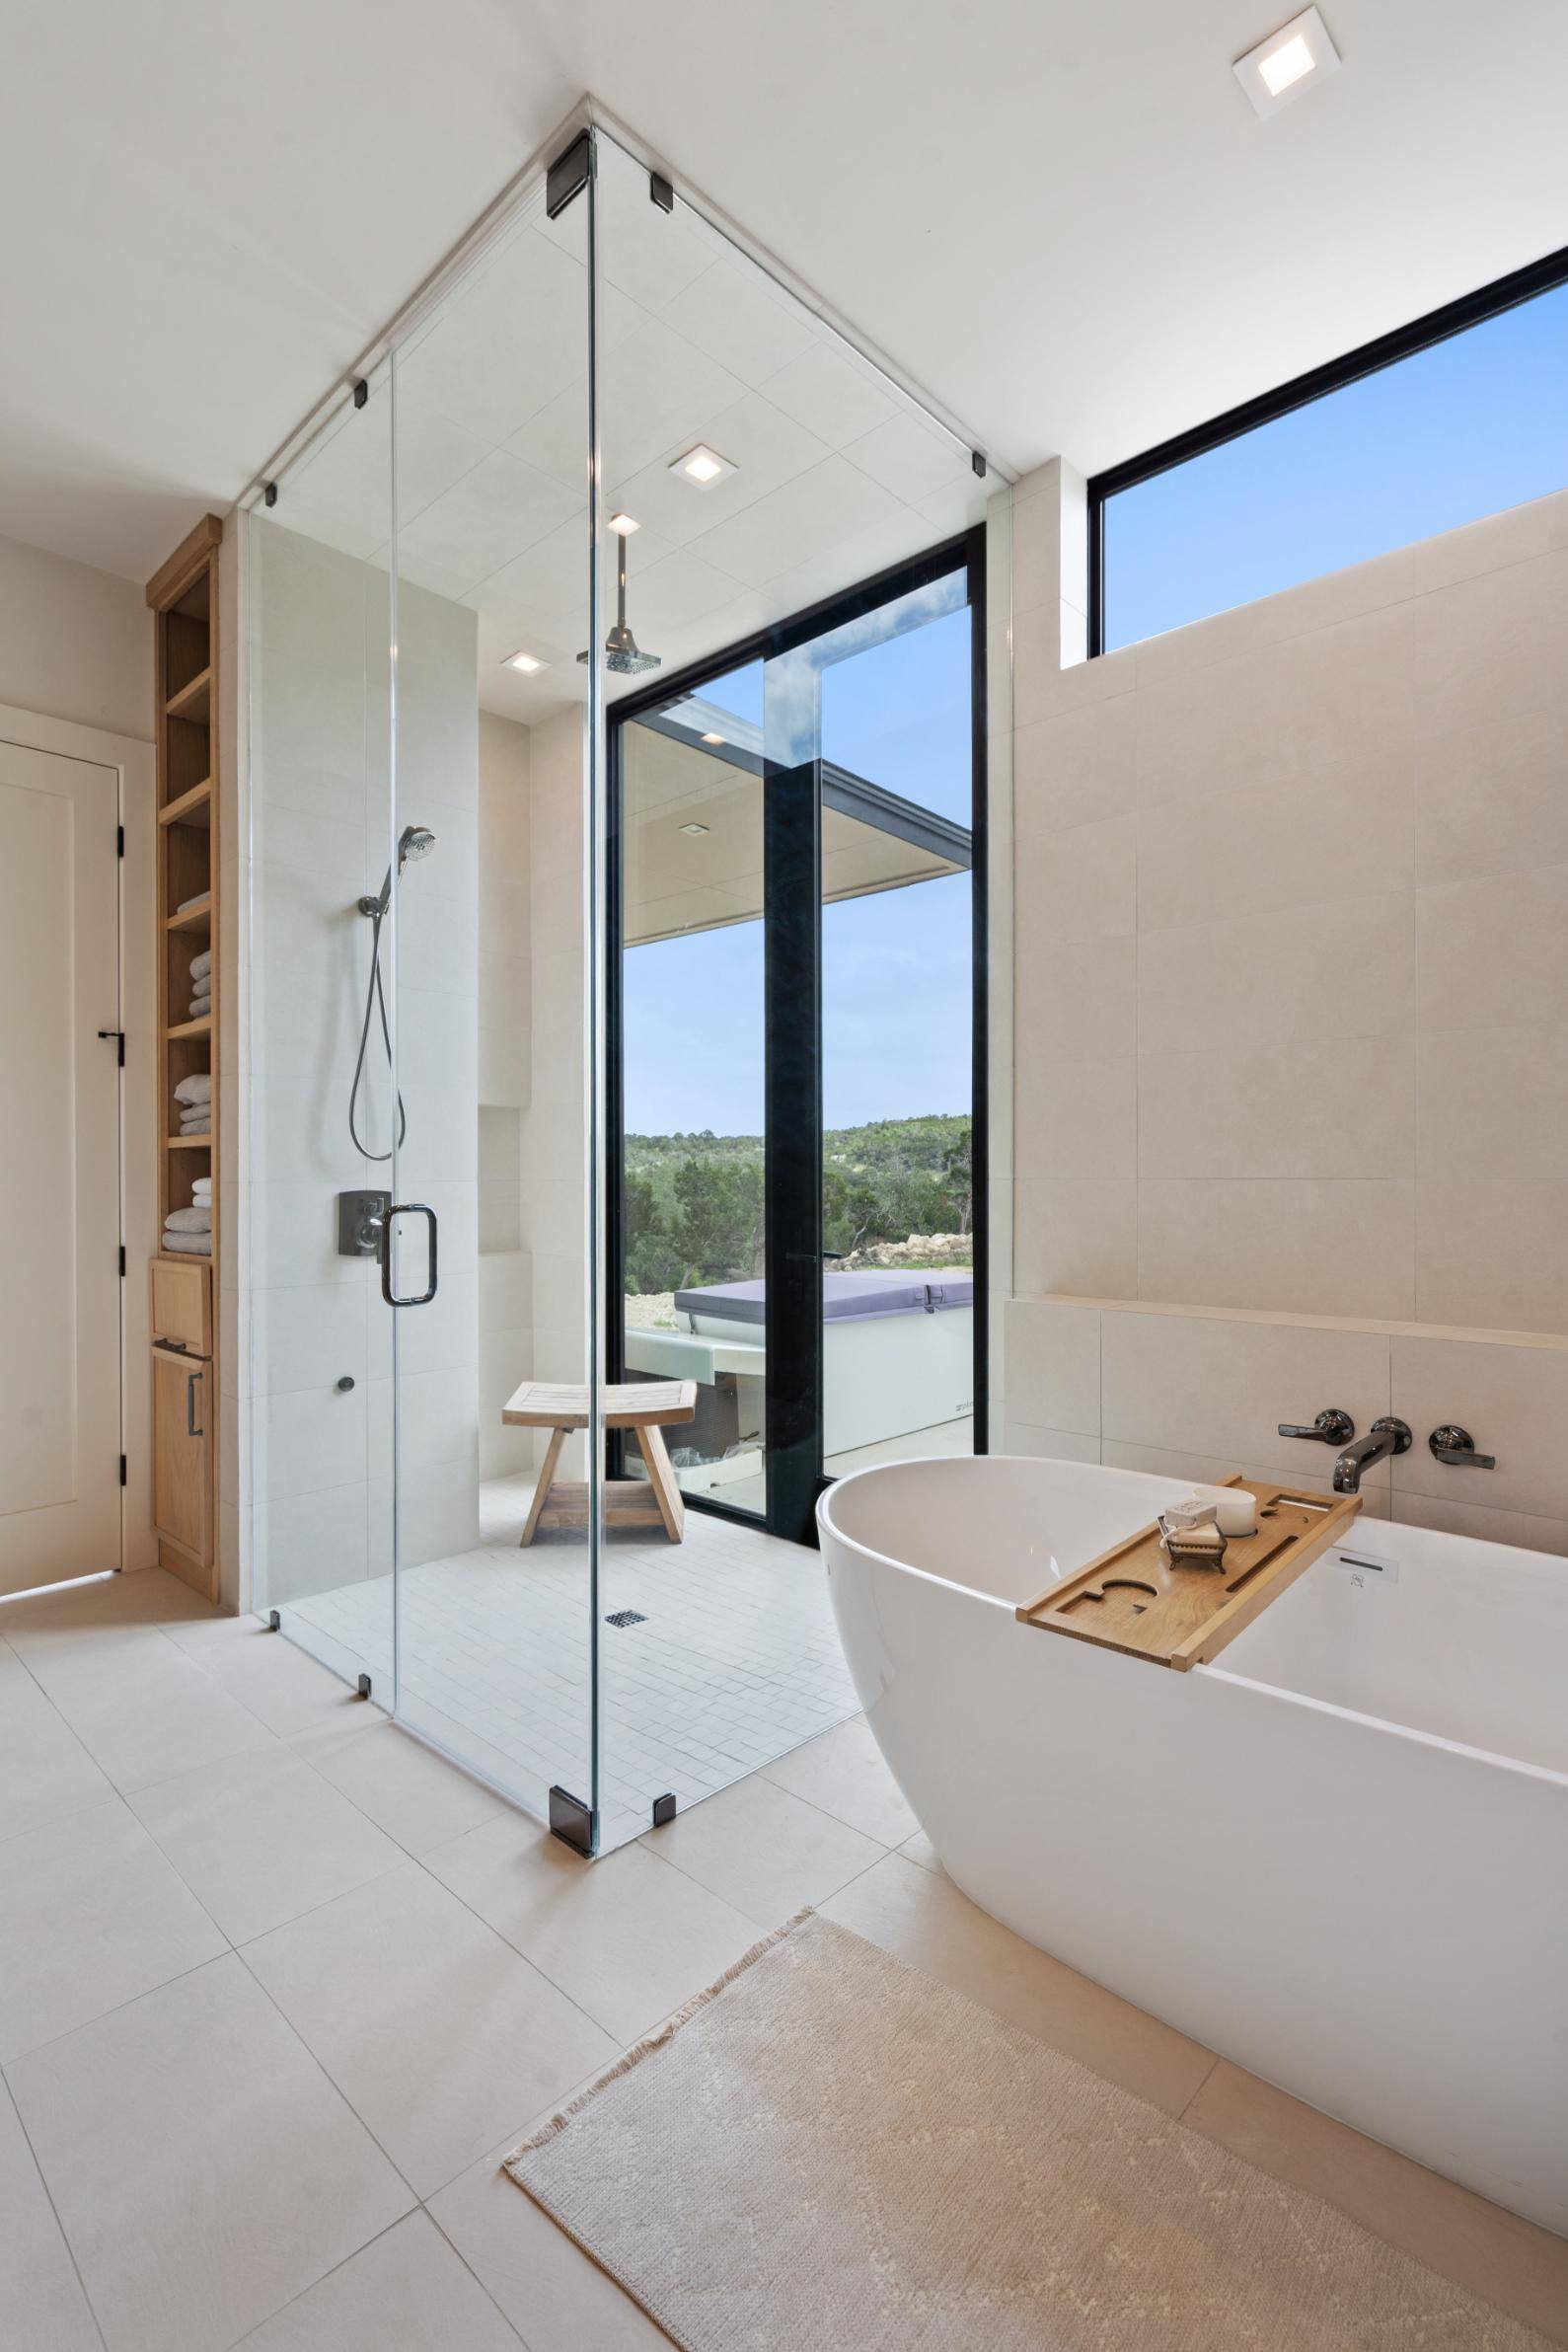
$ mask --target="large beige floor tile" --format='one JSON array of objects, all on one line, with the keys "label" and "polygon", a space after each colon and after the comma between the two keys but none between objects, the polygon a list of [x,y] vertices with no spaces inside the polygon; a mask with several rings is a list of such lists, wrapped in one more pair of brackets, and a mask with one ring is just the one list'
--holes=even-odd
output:
[{"label": "large beige floor tile", "polygon": [[5,1603],[5,1636],[23,1656],[35,1655],[60,1642],[75,1643],[85,1631],[136,1627],[144,1629],[213,1620],[221,1614],[181,1580],[163,1569],[147,1569],[60,1587],[28,1599]]},{"label": "large beige floor tile", "polygon": [[0,2063],[66,2033],[222,1953],[226,1940],[183,1880],[118,1797],[112,1795],[10,1840],[0,1852]]},{"label": "large beige floor tile", "polygon": [[1214,2054],[1022,1940],[968,1901],[949,1879],[895,1854],[820,1907],[822,1913],[979,2003],[1106,2078],[1172,2114],[1179,2114],[1215,2062]]},{"label": "large beige floor tile", "polygon": [[433,2218],[525,2339],[530,2352],[666,2352],[670,2340],[501,2169],[497,2158],[484,2159],[429,2202]]},{"label": "large beige floor tile", "polygon": [[102,1769],[122,1791],[275,1744],[274,1733],[158,1631],[118,1629],[34,1653],[29,1662],[58,1709]]},{"label": "large beige floor tile", "polygon": [[175,1777],[133,1793],[128,1802],[175,1867],[232,1942],[243,1943],[401,1864],[403,1852],[356,1808],[289,1750],[281,1747]]},{"label": "large beige floor tile", "polygon": [[399,1726],[384,1722],[364,1736],[346,1739],[335,1732],[308,1735],[291,1742],[297,1752],[407,1852],[417,1857],[489,1819],[517,1819],[516,1811],[494,1793]]},{"label": "large beige floor tile", "polygon": [[435,1850],[426,1865],[622,2044],[631,2043],[722,1974],[756,1939],[755,1922],[638,1844],[595,1863],[585,1863],[535,1825],[519,1820],[488,1824]]},{"label": "large beige floor tile", "polygon": [[8,2071],[13,2094],[112,2352],[220,2352],[299,2295],[411,2208],[409,2189],[241,1960],[232,1953],[19,2061]]},{"label": "large beige floor tile", "polygon": [[0,2082],[0,2342],[18,2352],[102,2352],[102,2341],[75,2267],[9,2093]]},{"label": "large beige floor tile", "polygon": [[616,2043],[500,1936],[414,1862],[400,1868],[247,1946],[247,1962],[419,2195],[426,2196],[614,2055]]},{"label": "large beige floor tile", "polygon": [[761,1769],[765,1778],[812,1803],[886,1847],[899,1846],[920,1825],[897,1785],[863,1717],[855,1717]]},{"label": "large beige floor tile", "polygon": [[880,1859],[886,1849],[822,1810],[756,1775],[696,1805],[668,1826],[647,1834],[641,1843],[767,1930],[781,1925],[805,1905],[817,1905]]},{"label": "large beige floor tile", "polygon": [[10,1667],[0,1679],[0,1841],[113,1793],[112,1785],[13,1652]]},{"label": "large beige floor tile", "polygon": [[367,1731],[386,1722],[382,1710],[360,1699],[355,1689],[285,1636],[261,1628],[253,1621],[234,1621],[245,1628],[238,1638],[193,1653],[215,1682],[281,1738],[316,1732]]},{"label": "large beige floor tile", "polygon": [[1325,2199],[1383,2239],[1471,2293],[1539,2330],[1554,2341],[1568,2343],[1568,2241],[1507,2212],[1223,2060],[1205,2081],[1182,2120],[1272,2175]]},{"label": "large beige floor tile", "polygon": [[237,2352],[516,2352],[521,2339],[448,2240],[424,2213],[408,2216],[243,2341]]}]

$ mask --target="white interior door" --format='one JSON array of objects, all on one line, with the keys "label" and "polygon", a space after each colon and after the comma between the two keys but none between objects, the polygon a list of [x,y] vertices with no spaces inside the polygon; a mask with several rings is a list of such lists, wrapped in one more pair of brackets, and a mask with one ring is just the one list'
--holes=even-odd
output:
[{"label": "white interior door", "polygon": [[118,1069],[115,1043],[96,1033],[118,1026],[117,775],[112,768],[0,742],[0,1205],[3,1209],[5,1277],[0,1294],[0,1593],[117,1567],[120,1563],[120,1426]]}]

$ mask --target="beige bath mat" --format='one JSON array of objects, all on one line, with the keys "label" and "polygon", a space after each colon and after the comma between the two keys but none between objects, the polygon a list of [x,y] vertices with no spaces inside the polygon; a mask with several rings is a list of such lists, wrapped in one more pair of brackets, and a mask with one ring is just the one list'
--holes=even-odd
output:
[{"label": "beige bath mat", "polygon": [[1284,2185],[854,1935],[808,1915],[749,1955],[673,2029],[644,2046],[507,2162],[514,2179],[688,2352],[1551,2352],[1535,2332],[1486,2308],[1313,2198]]}]

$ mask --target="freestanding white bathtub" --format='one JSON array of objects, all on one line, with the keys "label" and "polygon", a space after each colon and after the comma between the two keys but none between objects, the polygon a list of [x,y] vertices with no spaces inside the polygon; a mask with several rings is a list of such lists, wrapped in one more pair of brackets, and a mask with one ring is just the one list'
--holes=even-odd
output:
[{"label": "freestanding white bathtub", "polygon": [[950,1876],[977,1904],[1035,1944],[1268,2081],[1546,2227],[1568,2232],[1568,1560],[1360,1517],[1341,1552],[1325,1554],[1209,1667],[1183,1674],[1019,1624],[1013,1608],[1149,1520],[1186,1484],[1070,1462],[992,1458],[892,1463],[846,1477],[818,1504],[821,1540],[844,1648],[876,1740]]}]

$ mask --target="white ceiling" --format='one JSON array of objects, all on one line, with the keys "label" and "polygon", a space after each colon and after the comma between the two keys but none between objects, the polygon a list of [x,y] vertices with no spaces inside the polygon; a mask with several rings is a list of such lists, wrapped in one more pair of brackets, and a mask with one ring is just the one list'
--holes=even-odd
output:
[{"label": "white ceiling", "polygon": [[1290,12],[1290,0],[998,0],[847,7],[839,0],[685,0],[677,13],[636,0],[295,0],[138,10],[81,1],[9,10],[1,93],[0,531],[142,578],[204,506],[223,508],[586,89],[593,92],[1013,469],[1062,451],[1092,471],[1538,255],[1568,237],[1568,143],[1561,131],[1568,9],[1544,0],[1323,0],[1345,69],[1269,122],[1255,118],[1230,64]]},{"label": "white ceiling", "polygon": [[[628,615],[642,650],[658,654],[666,675],[978,521],[994,483],[976,479],[969,450],[684,203],[668,214],[651,203],[646,168],[601,139],[596,229],[603,271],[599,433],[608,513],[630,514]],[[576,657],[588,639],[586,204],[550,222],[537,195],[371,379],[363,408],[342,400],[329,425],[279,477],[270,522],[381,565],[389,560],[394,493],[399,577],[477,610],[480,702],[530,724],[586,694],[586,671]],[[670,468],[699,442],[718,451],[734,471],[704,489]],[[522,648],[547,666],[526,676],[505,665]],[[609,678],[612,694],[640,680]]]}]

